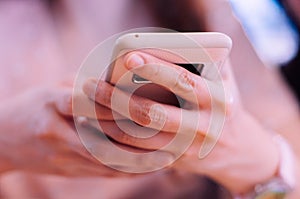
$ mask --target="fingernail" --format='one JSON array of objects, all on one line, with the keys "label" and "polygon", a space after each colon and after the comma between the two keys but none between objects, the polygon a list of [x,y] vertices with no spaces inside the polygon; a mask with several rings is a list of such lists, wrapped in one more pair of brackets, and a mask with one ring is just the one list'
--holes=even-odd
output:
[{"label": "fingernail", "polygon": [[91,97],[93,97],[95,93],[97,86],[97,81],[94,79],[89,79],[84,83],[83,88],[83,92],[87,95]]},{"label": "fingernail", "polygon": [[143,65],[145,63],[143,58],[139,55],[134,53],[134,54],[129,55],[129,56],[126,61],[126,65],[129,69],[132,68]]}]

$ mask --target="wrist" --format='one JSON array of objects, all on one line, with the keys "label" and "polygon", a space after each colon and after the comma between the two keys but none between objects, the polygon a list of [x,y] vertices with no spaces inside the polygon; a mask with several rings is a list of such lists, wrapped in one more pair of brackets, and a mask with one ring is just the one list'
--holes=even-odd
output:
[{"label": "wrist", "polygon": [[283,138],[278,135],[274,136],[274,141],[280,153],[280,160],[276,172],[273,176],[266,180],[259,182],[253,186],[253,188],[249,191],[238,195],[236,198],[247,199],[258,198],[262,199],[269,198],[285,198],[295,187],[295,167],[294,155],[289,145]]},{"label": "wrist", "polygon": [[278,172],[280,157],[280,152],[275,142],[272,142],[273,134],[268,131],[250,114],[242,107],[238,107],[230,116],[227,121],[226,125],[224,128],[224,132],[230,132],[232,141],[234,156],[230,158],[230,162],[228,167],[225,172],[218,173],[217,180],[235,195],[247,193],[254,189],[257,184],[267,181],[275,176]]}]

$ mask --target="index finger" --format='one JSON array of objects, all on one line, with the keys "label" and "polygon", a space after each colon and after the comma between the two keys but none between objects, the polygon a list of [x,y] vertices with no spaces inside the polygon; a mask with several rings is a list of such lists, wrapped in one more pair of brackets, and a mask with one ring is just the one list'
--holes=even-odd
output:
[{"label": "index finger", "polygon": [[145,53],[139,52],[130,52],[125,58],[125,67],[130,70],[134,73],[144,78],[169,89],[177,95],[190,102],[201,105],[205,106],[210,104],[210,96],[205,80],[201,77],[192,73],[185,69],[175,64],[170,63]]}]

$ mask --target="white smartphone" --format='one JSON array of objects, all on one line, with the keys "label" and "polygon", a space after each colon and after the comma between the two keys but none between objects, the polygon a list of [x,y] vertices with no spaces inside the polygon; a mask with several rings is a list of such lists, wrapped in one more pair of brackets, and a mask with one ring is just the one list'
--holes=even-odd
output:
[{"label": "white smartphone", "polygon": [[194,32],[184,33],[174,32],[158,33],[154,32],[150,33],[130,33],[123,35],[117,39],[113,50],[111,63],[105,80],[128,92],[134,91],[135,94],[155,100],[163,103],[179,105],[174,100],[174,96],[171,92],[166,92],[167,89],[154,84],[147,80],[134,74],[126,69],[123,64],[122,59],[129,52],[138,50],[147,53],[165,61],[178,65],[196,74],[208,79],[214,78],[215,70],[220,68],[229,55],[232,45],[231,39],[226,35],[222,33],[212,32]]}]

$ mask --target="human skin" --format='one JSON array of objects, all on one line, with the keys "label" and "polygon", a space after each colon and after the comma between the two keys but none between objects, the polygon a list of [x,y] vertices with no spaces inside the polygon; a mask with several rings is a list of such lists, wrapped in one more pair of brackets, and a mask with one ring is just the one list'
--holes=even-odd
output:
[{"label": "human skin", "polygon": [[[132,8],[127,7],[129,1],[103,1],[93,0],[88,2],[75,0],[73,1],[56,1],[56,9],[51,10],[43,4],[47,1],[4,1],[0,3],[1,15],[0,23],[2,27],[0,33],[1,46],[0,65],[1,76],[0,81],[1,118],[0,125],[1,141],[6,142],[0,145],[1,150],[0,161],[1,174],[0,183],[0,197],[9,198],[27,198],[33,198],[36,191],[40,191],[49,197],[57,198],[57,194],[63,192],[64,198],[72,196],[78,198],[89,192],[91,197],[99,199],[99,194],[109,195],[109,198],[129,197],[129,192],[136,193],[135,189],[148,190],[154,184],[158,186],[166,184],[161,179],[173,179],[174,174],[165,170],[155,175],[148,175],[138,178],[112,178],[105,178],[115,174],[123,176],[120,172],[109,173],[111,170],[97,162],[88,154],[81,144],[78,149],[79,139],[73,128],[69,127],[70,115],[66,116],[66,109],[63,114],[53,106],[48,106],[49,100],[55,96],[63,103],[68,101],[61,95],[61,89],[71,94],[72,85],[60,87],[68,78],[71,82],[79,66],[91,49],[101,41],[112,35],[121,31],[140,26],[154,26],[144,7],[136,3]],[[196,186],[198,178],[187,174],[180,177],[180,182],[189,189]],[[43,117],[47,117],[49,130],[45,129],[33,135],[28,124],[43,125]],[[19,126],[9,125],[17,116],[24,115],[23,120],[19,122]],[[171,187],[162,194],[178,194],[178,190],[174,191]],[[27,145],[15,137],[21,137],[27,140],[32,139]],[[60,134],[66,128],[68,133],[61,138]],[[61,187],[73,187],[61,191]],[[55,145],[55,140],[64,144]],[[19,181],[26,181],[25,186]],[[41,135],[49,135],[43,139]],[[156,183],[157,178],[162,183]],[[135,14],[141,16],[136,19]],[[39,119],[36,123],[32,119]],[[47,158],[51,154],[51,161]],[[39,186],[31,186],[32,183]],[[58,123],[62,123],[61,127]]]},{"label": "human skin", "polygon": [[[244,108],[259,120],[261,124],[286,138],[288,142],[293,149],[298,158],[300,155],[300,147],[298,143],[300,136],[299,132],[300,124],[299,106],[295,97],[281,76],[276,66],[270,66],[266,63],[260,60],[254,49],[248,39],[241,25],[234,14],[227,0],[214,0],[209,2],[203,1],[191,0],[191,2],[198,11],[199,18],[205,19],[205,28],[210,31],[220,31],[225,33],[231,37],[234,44],[230,55],[233,72],[236,80],[240,95]],[[290,10],[294,13],[296,18],[299,19],[300,13],[296,11],[299,7],[298,1],[290,0],[285,2]],[[296,198],[299,194],[299,187],[290,198]],[[299,170],[296,175],[299,180]]]},{"label": "human skin", "polygon": [[[300,147],[298,143],[300,136],[299,132],[300,124],[299,106],[295,97],[281,76],[276,66],[270,66],[266,63],[260,60],[254,49],[248,39],[241,25],[234,14],[227,0],[214,0],[209,2],[203,1],[191,0],[191,2],[198,11],[199,17],[205,19],[205,28],[210,31],[220,31],[225,33],[231,37],[234,44],[230,55],[233,72],[236,79],[237,85],[244,108],[259,120],[262,125],[282,135],[289,143],[298,158],[300,155]],[[299,2],[292,0],[284,1],[299,21],[300,12],[296,12],[299,7]],[[296,189],[289,197],[297,199],[300,194],[299,182],[297,184]],[[299,171],[296,171],[295,177],[300,180]],[[297,162],[296,167],[300,164]]]},{"label": "human skin", "polygon": [[[86,150],[81,143],[74,126],[70,101],[72,97],[72,81],[78,67],[90,49],[99,41],[120,30],[119,21],[110,22],[110,29],[97,28],[97,39],[95,35],[96,30],[92,29],[85,20],[82,24],[75,20],[77,15],[87,15],[91,13],[84,13],[84,9],[80,9],[84,3],[79,1],[70,3],[63,1],[58,4],[63,12],[56,11],[52,13],[56,20],[54,25],[47,7],[41,2],[30,1],[25,3],[15,2],[1,2],[0,7],[2,14],[6,16],[1,18],[0,23],[5,28],[1,29],[1,51],[0,68],[1,74],[0,97],[1,101],[0,110],[0,142],[3,160],[0,161],[1,174],[5,171],[20,170],[49,174],[60,174],[64,176],[94,176],[99,176],[103,167],[104,176],[107,168],[94,159]],[[115,7],[115,2],[105,3],[108,8],[123,9],[123,3],[119,7]],[[64,165],[63,172],[59,169],[62,165],[57,161],[70,166],[70,171]],[[101,7],[103,3],[95,1],[90,4]],[[38,161],[38,158],[47,159],[49,155],[53,159],[48,161]],[[64,147],[55,145],[55,141],[65,143]],[[80,29],[84,29],[91,34],[86,35],[82,33]],[[84,162],[88,166],[80,172],[80,167],[84,167]],[[73,166],[78,164],[78,168],[71,172]],[[35,161],[34,169],[28,168]],[[35,124],[44,128],[33,128]],[[38,146],[30,145],[30,140]],[[100,23],[103,21],[97,18],[96,22]],[[61,136],[60,131],[67,131]],[[13,137],[22,137],[23,139],[17,139]],[[101,24],[97,26],[92,28],[104,26]],[[122,16],[120,12],[118,19]],[[20,120],[16,121],[18,115]],[[125,14],[128,9],[124,9]],[[9,136],[5,135],[9,132]],[[91,171],[83,171],[86,169]]]},{"label": "human skin", "polygon": [[[277,146],[272,140],[272,133],[261,125],[259,122],[244,109],[239,100],[238,94],[236,91],[234,80],[231,74],[229,62],[224,67],[224,71],[222,71],[222,79],[227,97],[223,102],[226,107],[225,117],[225,123],[220,137],[216,145],[208,156],[200,160],[198,157],[199,147],[202,144],[208,122],[211,113],[210,104],[210,95],[205,89],[205,80],[172,64],[163,61],[144,53],[138,52],[125,56],[124,65],[135,73],[160,85],[168,88],[189,102],[187,106],[182,108],[172,107],[144,98],[132,95],[129,105],[129,112],[134,114],[127,115],[123,115],[141,125],[147,126],[162,131],[152,139],[144,139],[140,143],[138,139],[129,136],[117,127],[114,121],[100,121],[100,124],[109,126],[112,131],[104,131],[108,135],[119,142],[140,148],[152,150],[158,149],[171,140],[172,136],[176,132],[178,125],[190,125],[188,124],[180,124],[181,111],[193,112],[198,110],[201,117],[196,130],[197,134],[193,143],[180,159],[172,165],[176,168],[189,171],[198,174],[203,174],[211,177],[234,193],[244,193],[252,189],[256,184],[266,181],[276,174],[279,162],[279,152]],[[119,113],[125,113],[111,105],[111,101],[105,100],[112,94],[114,89],[114,97],[119,100],[124,94],[122,91],[105,82],[98,83],[94,80],[88,80],[83,88],[84,92],[92,99],[101,105],[110,108]],[[196,109],[191,108],[195,101],[190,101],[185,96],[192,92],[198,100]],[[161,115],[157,118],[163,118],[163,121],[158,121],[153,116]],[[164,109],[164,112],[160,111],[157,107]],[[135,113],[141,113],[141,115],[135,115]],[[165,125],[160,129],[162,123]],[[149,104],[146,107],[142,104]],[[144,108],[147,110],[140,110]]]},{"label": "human skin", "polygon": [[63,176],[74,176],[109,175],[109,169],[104,167],[90,155],[82,145],[78,137],[70,116],[66,115],[66,111],[71,109],[72,86],[57,86],[52,88],[44,87],[33,89],[18,96],[0,105],[0,121],[1,129],[0,133],[1,151],[1,156],[0,172],[19,170],[36,173],[59,174]]},{"label": "human skin", "polygon": [[[69,78],[74,72],[71,68],[63,67],[63,62],[60,55],[63,51],[58,47],[57,36],[53,32],[49,17],[45,11],[43,6],[36,2],[27,2],[23,4],[19,2],[1,2],[0,6],[1,12],[7,16],[2,18],[0,22],[5,28],[1,29],[1,57],[0,62],[1,78],[0,97],[1,101],[0,110],[0,145],[1,151],[0,160],[0,173],[3,174],[8,171],[12,172],[17,170],[26,172],[50,174],[59,174],[63,176],[90,176],[99,173],[98,169],[100,164],[91,156],[88,153],[81,143],[72,124],[72,117],[66,115],[66,110],[70,109],[70,100],[72,96],[72,82]],[[106,169],[103,167],[104,175]]]},{"label": "human skin", "polygon": [[[43,79],[41,81],[45,81],[44,77],[47,77],[47,74],[50,74],[49,69],[46,74],[40,75],[42,73],[38,72],[35,79],[30,76],[26,76],[30,78],[25,79],[24,76],[16,82],[16,84],[23,85],[25,86],[20,89],[12,88],[14,89],[7,89],[13,92],[15,94],[20,92],[23,91],[31,86],[41,82],[36,80],[36,78],[40,78]],[[252,83],[254,82],[249,80],[253,80],[254,76],[255,78],[260,77],[260,76],[265,77],[265,72],[263,76],[262,74],[258,72],[259,75],[250,73],[246,73],[249,75],[245,76],[237,76],[240,77],[238,83],[239,85],[249,85],[249,82],[251,83],[250,85],[254,85],[250,88],[262,88],[264,84],[260,83],[258,87],[256,87],[258,86]],[[254,100],[253,98],[254,95],[250,94],[256,92],[249,92],[249,89],[247,89],[247,86],[243,86],[241,90],[243,91],[243,96],[247,95],[248,96],[244,97],[243,98],[243,103],[247,105],[243,107],[247,109],[248,111],[250,106],[255,107],[260,107],[254,105],[253,102],[254,101],[257,103],[258,101],[261,102],[262,100]],[[49,59],[43,59],[43,66],[48,69],[55,67],[60,69],[65,66],[60,63],[61,62],[55,63],[53,63],[53,60],[59,60],[55,56]],[[276,109],[272,109],[274,112],[274,110],[278,110],[278,108],[283,106],[279,106],[277,105],[283,104],[289,104],[288,108],[292,106],[292,105],[289,100],[287,102],[289,102],[289,103],[285,103],[286,102],[285,100],[284,103],[282,103],[278,103],[278,98],[274,96],[273,100],[277,102],[273,104],[277,104]],[[73,37],[69,38],[69,37],[67,38],[71,41],[69,43],[75,44],[78,39],[77,37],[83,38],[82,34],[78,36],[79,35],[74,36],[72,33]],[[297,139],[292,135],[290,140],[295,143],[296,143],[294,147],[300,146],[297,143],[299,139]],[[69,54],[72,54],[68,56],[73,57],[75,57],[81,61],[83,57],[82,55],[80,56],[75,56],[71,53]],[[62,73],[56,72],[56,77],[60,74],[64,76],[65,74],[69,74],[71,73],[61,72]],[[61,52],[57,49],[55,48],[53,49],[49,49],[53,52]],[[257,112],[261,112],[265,109],[257,108],[256,109]],[[277,122],[281,120],[278,120],[272,122],[277,125],[281,123],[281,122]],[[290,123],[295,125],[300,120],[293,120],[291,121],[295,121],[295,122]],[[41,69],[40,64],[35,64],[36,68],[34,70],[37,68]],[[282,132],[290,132],[290,128],[285,128],[285,131]],[[51,33],[48,28],[41,28],[47,32],[47,31]],[[250,69],[248,68],[254,67],[256,63],[252,64],[249,65],[252,67],[244,67]],[[283,119],[287,115],[279,114],[274,114],[276,115],[281,115]],[[236,63],[233,67],[233,68],[235,72],[237,71],[236,67]],[[264,117],[260,117],[260,119],[270,118],[274,118],[272,117],[266,117],[262,116]],[[28,81],[32,81],[32,85],[27,85]],[[13,35],[18,39],[18,35],[15,34],[16,30]],[[280,87],[276,87],[277,89],[275,90],[281,90],[282,86]],[[279,96],[285,96],[286,92],[283,92],[283,94]],[[233,51],[239,52],[239,53],[244,51],[235,50]],[[2,98],[6,98],[7,96],[8,95],[3,95]],[[219,27],[217,22],[215,28],[217,31],[216,27]],[[66,27],[69,28],[69,26],[62,25],[62,27]],[[290,126],[289,122],[284,126]],[[268,105],[271,103],[265,103],[264,102],[264,107],[266,104]],[[25,32],[23,31],[16,31],[19,33]],[[49,43],[53,44],[54,42],[51,40]],[[71,31],[74,33],[75,32],[76,33],[80,31]],[[54,80],[55,79],[49,79],[50,82]],[[251,89],[251,91],[256,91],[256,89]],[[284,110],[288,107],[284,105]],[[269,84],[273,85],[271,80]],[[76,66],[77,65],[73,63],[70,65],[74,65]],[[225,21],[223,17],[221,21]],[[82,40],[86,40],[89,38],[85,38]],[[33,69],[31,69],[27,71],[33,71]],[[244,99],[248,99],[247,103]],[[42,24],[49,24],[46,22]],[[72,52],[71,51],[70,48],[68,52]],[[76,47],[72,50],[75,51]],[[78,46],[82,47],[82,44]],[[50,53],[44,53],[47,54],[52,54]],[[259,71],[257,70],[252,70],[255,71]],[[273,114],[272,114],[273,117],[275,115]],[[215,12],[213,13],[217,13],[219,12]],[[32,46],[32,42],[30,45]],[[259,96],[263,96],[265,95],[261,95]],[[266,101],[270,102],[269,100]],[[226,26],[229,27],[229,26],[230,25]],[[47,66],[44,65],[47,64]],[[255,112],[254,110],[253,112],[251,113]],[[222,29],[217,29],[220,30]],[[235,35],[230,35],[233,36]],[[235,45],[238,46],[240,45]],[[233,59],[232,62],[234,61]],[[289,115],[291,114],[286,114]]]}]

